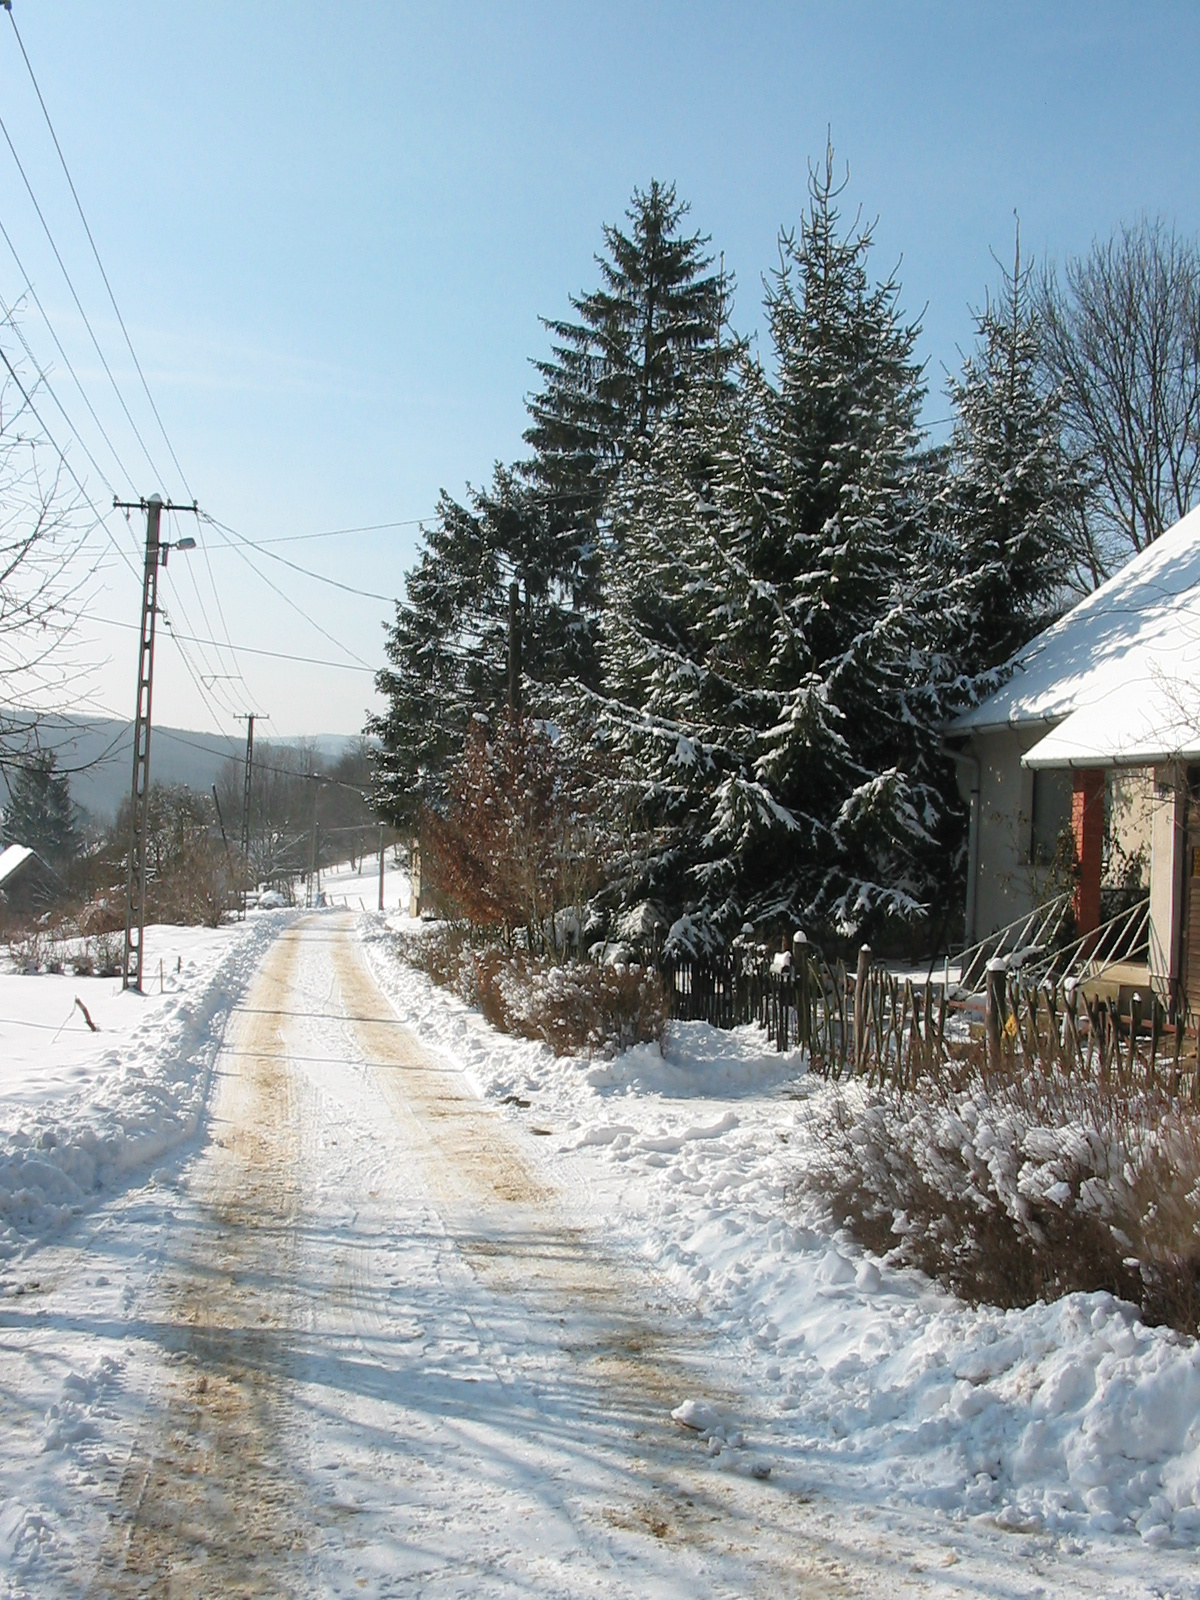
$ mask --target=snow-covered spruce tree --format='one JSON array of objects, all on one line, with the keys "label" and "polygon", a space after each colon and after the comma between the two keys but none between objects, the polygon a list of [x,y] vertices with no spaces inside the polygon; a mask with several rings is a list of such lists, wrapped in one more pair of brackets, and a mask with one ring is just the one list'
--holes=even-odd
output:
[{"label": "snow-covered spruce tree", "polygon": [[8,794],[0,827],[0,845],[20,844],[34,850],[53,866],[67,866],[80,846],[78,814],[71,796],[68,776],[58,771],[55,753],[48,751],[29,755],[7,774]]},{"label": "snow-covered spruce tree", "polygon": [[937,734],[907,693],[922,674],[908,587],[923,542],[931,471],[920,450],[918,415],[924,391],[914,348],[919,329],[901,318],[895,277],[872,284],[867,271],[872,229],[841,230],[831,150],[824,163],[811,174],[809,209],[797,234],[785,237],[766,299],[775,368],[763,415],[768,472],[745,519],[739,563],[748,574],[741,628],[759,665],[762,712],[751,772],[725,781],[719,794],[710,838],[737,860],[738,899],[754,921],[780,918],[877,940],[923,917],[940,882],[945,763],[936,756]]},{"label": "snow-covered spruce tree", "polygon": [[964,362],[961,378],[950,378],[948,393],[955,415],[948,474],[938,498],[930,540],[928,588],[935,601],[930,613],[946,681],[942,693],[965,700],[993,686],[992,673],[1061,611],[1074,566],[1077,524],[1085,494],[1084,471],[1064,448],[1061,390],[1047,383],[1039,353],[1039,332],[1030,266],[1022,267],[1018,237],[1012,271],[1004,271],[995,300],[989,297],[976,317],[976,348]]},{"label": "snow-covered spruce tree", "polygon": [[442,494],[437,521],[424,532],[424,545],[384,644],[389,664],[376,678],[388,708],[369,727],[382,739],[383,751],[377,762],[376,799],[383,813],[397,826],[414,825],[424,806],[439,801],[445,771],[460,753],[473,718],[491,719],[508,702],[512,585],[516,585],[516,629],[522,673],[535,684],[553,683],[569,675],[589,682],[594,675],[594,630],[585,602],[594,578],[595,557],[576,545],[560,520],[551,517],[541,496],[514,473],[497,466],[490,490],[473,492],[467,507]]},{"label": "snow-covered spruce tree", "polygon": [[534,452],[526,467],[530,479],[573,520],[599,520],[610,483],[635,440],[645,437],[688,387],[718,342],[730,286],[723,272],[712,273],[707,236],[679,231],[690,207],[677,199],[675,187],[652,180],[647,190],[635,189],[627,212],[628,232],[610,224],[604,227],[605,253],[596,257],[602,286],[570,299],[577,319],[543,319],[555,342],[550,358],[534,362],[542,388],[528,400],[531,423],[524,437]]},{"label": "snow-covered spruce tree", "polygon": [[595,645],[600,607],[600,546],[604,501],[614,473],[635,440],[647,434],[716,350],[728,287],[723,273],[710,274],[705,237],[679,232],[687,210],[672,188],[655,182],[632,197],[628,232],[606,226],[600,288],[571,300],[578,320],[546,323],[558,342],[550,359],[535,363],[543,386],[529,401],[531,459],[513,469],[497,468],[490,490],[472,492],[465,507],[444,493],[385,644],[389,665],[376,680],[389,708],[369,726],[382,739],[378,791],[382,812],[398,825],[410,823],[439,792],[442,776],[461,750],[472,716],[491,717],[507,697],[511,584],[517,583],[517,636],[524,707],[550,710],[558,686],[568,681],[594,688],[598,672]]},{"label": "snow-covered spruce tree", "polygon": [[694,868],[704,857],[715,789],[726,772],[746,769],[755,720],[752,664],[737,654],[730,628],[730,607],[740,577],[734,566],[737,538],[728,488],[739,480],[739,463],[754,438],[749,416],[754,374],[738,351],[744,381],[730,383],[723,358],[627,461],[610,494],[601,644],[605,686],[595,723],[599,775],[617,900],[626,904],[648,898],[676,910],[697,900]]},{"label": "snow-covered spruce tree", "polygon": [[883,936],[924,916],[944,879],[947,771],[924,700],[908,696],[928,678],[907,590],[924,549],[931,471],[920,449],[921,372],[913,354],[917,329],[900,318],[897,283],[869,281],[870,228],[841,232],[831,152],[811,179],[809,211],[796,235],[785,235],[766,299],[775,373],[769,378],[744,362],[737,401],[722,423],[710,407],[703,439],[680,434],[648,455],[644,470],[624,473],[613,519],[625,522],[623,578],[613,583],[606,627],[614,681],[625,692],[623,751],[646,762],[643,817],[662,828],[659,853],[642,871],[643,880],[683,886],[675,908],[690,911],[701,940],[727,939],[747,917],[763,928],[800,924],[816,932]]}]

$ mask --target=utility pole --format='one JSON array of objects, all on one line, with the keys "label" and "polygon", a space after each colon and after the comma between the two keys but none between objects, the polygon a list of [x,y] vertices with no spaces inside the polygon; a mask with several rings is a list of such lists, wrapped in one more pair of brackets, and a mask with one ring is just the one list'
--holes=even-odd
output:
[{"label": "utility pole", "polygon": [[378,908],[381,913],[384,909],[385,848],[385,826],[382,822],[379,827],[379,873]]},{"label": "utility pole", "polygon": [[233,881],[234,872],[230,849],[222,814],[217,786],[214,782],[211,788],[212,795],[218,821],[226,860],[231,882]]},{"label": "utility pole", "polygon": [[312,908],[316,903],[316,880],[318,856],[318,807],[320,776],[312,773],[311,777],[314,784],[314,790],[310,853],[310,867],[306,903],[307,907]]},{"label": "utility pole", "polygon": [[[130,838],[127,874],[127,899],[122,978],[122,988],[142,991],[146,872],[146,841],[149,785],[152,691],[158,568],[166,565],[170,545],[160,539],[161,514],[165,510],[196,510],[197,506],[173,506],[156,494],[134,504],[114,501],[114,509],[145,510],[147,520],[132,769]],[[177,540],[175,547],[181,550],[195,549],[195,539],[185,538]]]},{"label": "utility pole", "polygon": [[247,735],[244,774],[244,782],[240,848],[242,860],[242,889],[240,903],[240,915],[243,920],[245,916],[250,854],[251,807],[253,740],[255,715],[247,712]]}]

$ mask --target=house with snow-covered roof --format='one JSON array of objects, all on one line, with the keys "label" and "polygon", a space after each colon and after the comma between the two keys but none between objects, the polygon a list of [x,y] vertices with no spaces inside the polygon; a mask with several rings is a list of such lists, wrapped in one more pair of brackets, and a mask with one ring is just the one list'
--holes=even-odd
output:
[{"label": "house with snow-covered roof", "polygon": [[44,859],[32,848],[13,842],[0,850],[0,907],[18,911],[43,909],[50,903],[56,889],[60,887],[57,875]]},{"label": "house with snow-covered roof", "polygon": [[1016,919],[1063,886],[1065,842],[1077,933],[1088,933],[1101,924],[1105,891],[1116,875],[1127,885],[1139,875],[1150,899],[1148,981],[1164,1003],[1185,1002],[1190,1013],[1200,1013],[1200,514],[1195,509],[1017,654],[1003,687],[956,720],[949,731],[970,816],[967,911],[968,944]]}]

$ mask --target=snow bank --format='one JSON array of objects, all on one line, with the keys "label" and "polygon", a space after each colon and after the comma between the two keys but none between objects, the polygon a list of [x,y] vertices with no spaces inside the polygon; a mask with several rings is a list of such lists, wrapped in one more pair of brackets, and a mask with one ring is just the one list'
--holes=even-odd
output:
[{"label": "snow bank", "polygon": [[[494,1034],[477,1014],[402,964],[379,918],[359,925],[369,960],[403,1019],[465,1072],[481,1094],[560,1136],[539,1146],[565,1190],[585,1189],[597,1218],[697,1304],[711,1331],[738,1353],[742,1382],[774,1420],[769,1449],[794,1480],[888,1505],[923,1504],[957,1521],[1088,1538],[1134,1533],[1149,1545],[1188,1545],[1200,1534],[1200,1345],[1169,1331],[1143,1327],[1134,1308],[1105,1294],[1077,1295],[1017,1312],[965,1306],[918,1274],[871,1259],[829,1228],[803,1198],[800,1177],[819,1153],[810,1124],[835,1090],[804,1078],[799,1057],[778,1058],[754,1028],[723,1035],[702,1024],[671,1024],[663,1053],[644,1046],[608,1063],[553,1056],[547,1047]],[[702,1416],[681,1394],[678,1420],[690,1427]]]},{"label": "snow bank", "polygon": [[[147,928],[150,970],[162,959],[161,993],[156,969],[145,996],[121,992],[119,980],[0,973],[0,1053],[5,1069],[0,1084],[0,1258],[54,1232],[129,1173],[159,1159],[198,1130],[207,1094],[209,1073],[232,1002],[287,913],[253,915],[245,924],[217,929]],[[75,1003],[79,995],[99,1030],[92,1033]]]}]

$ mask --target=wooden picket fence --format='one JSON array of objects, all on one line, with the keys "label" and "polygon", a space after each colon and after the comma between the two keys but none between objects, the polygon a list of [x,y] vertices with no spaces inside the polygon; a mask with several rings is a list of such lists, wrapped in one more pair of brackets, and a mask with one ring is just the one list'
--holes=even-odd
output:
[{"label": "wooden picket fence", "polygon": [[954,1077],[965,1070],[1036,1071],[1065,1078],[1080,1077],[1127,1090],[1151,1087],[1200,1105],[1200,1088],[1195,1031],[1169,1021],[1153,998],[1136,996],[1124,1011],[1109,1001],[1087,997],[1079,984],[1029,980],[996,960],[988,970],[984,1008],[965,1000],[943,981],[916,981],[893,974],[862,950],[854,974],[840,960],[831,964],[812,946],[799,940],[787,957],[774,956],[763,946],[744,947],[717,958],[667,960],[662,968],[674,1019],[706,1021],[721,1029],[756,1022],[781,1052],[798,1046],[808,1054],[809,1069],[829,1078],[860,1077],[901,1090],[914,1088],[924,1079]]}]

